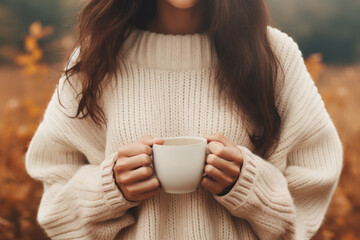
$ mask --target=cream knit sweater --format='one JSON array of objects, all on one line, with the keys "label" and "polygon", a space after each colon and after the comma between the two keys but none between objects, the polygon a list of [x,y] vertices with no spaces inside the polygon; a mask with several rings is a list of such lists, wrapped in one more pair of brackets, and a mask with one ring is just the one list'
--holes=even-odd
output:
[{"label": "cream knit sweater", "polygon": [[[62,102],[67,108],[61,108],[56,90],[47,107],[43,118],[30,144],[25,157],[27,171],[34,178],[43,182],[44,190],[38,213],[38,221],[52,239],[263,239],[309,239],[318,230],[337,184],[342,167],[343,149],[336,129],[325,108],[317,89],[306,68],[298,45],[287,35],[274,27],[268,27],[272,47],[278,56],[284,71],[279,74],[280,81],[276,87],[276,104],[282,120],[280,143],[272,155],[265,160],[251,152],[253,148],[245,129],[245,121],[225,107],[224,102],[216,100],[217,92],[213,86],[216,55],[207,34],[167,35],[136,29],[131,34],[124,47],[126,58],[116,79],[105,87],[101,104],[108,120],[108,126],[98,127],[89,119],[70,119],[66,115],[74,115],[77,105],[74,91],[61,77],[58,85]],[[164,193],[141,202],[130,202],[125,199],[115,184],[112,170],[117,150],[121,145],[130,143],[148,134],[156,137],[179,136],[202,136],[219,131],[236,144],[244,153],[244,164],[239,178],[232,190],[224,196],[214,196],[199,185],[195,193],[175,195]],[[137,41],[133,46],[129,43],[137,36]],[[78,51],[71,58],[72,63],[76,60]],[[72,76],[76,89],[80,89],[75,80]]]}]

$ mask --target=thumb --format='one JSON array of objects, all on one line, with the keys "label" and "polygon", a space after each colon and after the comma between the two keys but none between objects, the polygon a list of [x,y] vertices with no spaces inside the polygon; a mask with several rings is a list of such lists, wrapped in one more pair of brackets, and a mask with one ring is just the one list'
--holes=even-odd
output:
[{"label": "thumb", "polygon": [[154,138],[154,142],[152,142],[158,144],[162,145],[164,143],[164,139],[160,138]]},{"label": "thumb", "polygon": [[164,142],[164,140],[160,138],[156,138],[149,135],[144,136],[142,139],[141,139],[138,141],[149,146],[152,146],[154,143],[159,144],[163,144]]}]

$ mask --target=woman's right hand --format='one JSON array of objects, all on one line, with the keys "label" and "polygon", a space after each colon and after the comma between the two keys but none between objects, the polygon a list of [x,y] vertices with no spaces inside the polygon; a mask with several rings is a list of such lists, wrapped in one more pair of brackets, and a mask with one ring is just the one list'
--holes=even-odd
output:
[{"label": "woman's right hand", "polygon": [[118,150],[118,157],[113,169],[116,183],[121,190],[125,198],[130,201],[141,201],[151,197],[160,193],[161,189],[159,181],[153,174],[153,169],[150,165],[152,162],[152,149],[151,147],[154,143],[159,144],[163,144],[164,140],[147,135],[135,142],[121,146]]}]

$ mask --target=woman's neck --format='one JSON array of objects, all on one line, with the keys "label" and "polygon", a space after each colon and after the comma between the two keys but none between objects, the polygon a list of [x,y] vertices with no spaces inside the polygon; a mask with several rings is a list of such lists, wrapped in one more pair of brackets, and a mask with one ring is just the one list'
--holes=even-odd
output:
[{"label": "woman's neck", "polygon": [[157,12],[156,16],[152,20],[148,22],[147,26],[148,30],[159,33],[168,34],[190,34],[202,32],[204,31],[204,20],[205,1],[201,0],[194,6],[190,8],[183,9],[175,7],[166,1],[164,0],[157,0]]}]

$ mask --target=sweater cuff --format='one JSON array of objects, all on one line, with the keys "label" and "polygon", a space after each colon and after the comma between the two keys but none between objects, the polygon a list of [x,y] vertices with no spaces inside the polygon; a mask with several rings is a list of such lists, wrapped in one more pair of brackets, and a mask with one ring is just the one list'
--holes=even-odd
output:
[{"label": "sweater cuff", "polygon": [[125,198],[120,190],[116,184],[115,181],[113,174],[113,167],[116,162],[117,158],[117,152],[115,152],[112,154],[106,159],[100,165],[102,181],[102,186],[105,197],[106,200],[111,209],[114,210],[123,211],[136,206],[140,204],[141,202],[140,201],[132,202],[134,201],[129,201]]},{"label": "sweater cuff", "polygon": [[236,146],[240,149],[243,154],[243,165],[238,179],[232,189],[226,194],[222,196],[214,195],[214,198],[225,207],[232,212],[238,208],[245,203],[249,195],[250,195],[258,174],[258,170],[256,166],[255,161],[253,160],[251,151],[245,147],[237,145],[239,146]]}]

